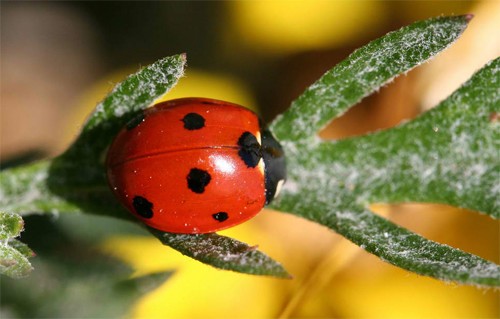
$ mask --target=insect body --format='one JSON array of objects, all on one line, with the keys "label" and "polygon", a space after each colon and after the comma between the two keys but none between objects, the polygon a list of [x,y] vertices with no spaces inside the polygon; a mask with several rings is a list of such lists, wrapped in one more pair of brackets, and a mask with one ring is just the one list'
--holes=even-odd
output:
[{"label": "insect body", "polygon": [[184,98],[156,104],[131,121],[119,133],[109,149],[106,163],[108,180],[113,191],[125,207],[150,227],[171,233],[206,233],[218,231],[241,223],[253,217],[278,194],[285,177],[285,161],[282,148],[269,131],[261,129],[259,118],[251,111],[235,104],[203,98]]}]

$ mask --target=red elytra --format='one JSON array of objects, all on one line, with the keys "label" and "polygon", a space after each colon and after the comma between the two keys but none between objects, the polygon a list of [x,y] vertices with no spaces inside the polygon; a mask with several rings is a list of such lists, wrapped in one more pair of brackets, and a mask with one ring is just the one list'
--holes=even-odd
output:
[{"label": "red elytra", "polygon": [[[269,132],[261,129],[258,117],[251,111],[235,104],[204,98],[184,98],[156,104],[131,121],[118,134],[109,149],[106,163],[109,183],[114,193],[125,207],[148,226],[167,232],[192,234],[213,232],[237,225],[255,216],[277,193],[284,178],[284,159],[282,149]],[[277,174],[272,174],[266,163],[270,163],[269,167],[279,167]],[[269,147],[263,147],[261,141],[263,133]]]}]

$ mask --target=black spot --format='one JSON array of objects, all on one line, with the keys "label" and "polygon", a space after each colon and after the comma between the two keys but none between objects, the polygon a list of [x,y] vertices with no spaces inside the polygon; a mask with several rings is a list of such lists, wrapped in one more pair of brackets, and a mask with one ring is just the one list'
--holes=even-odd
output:
[{"label": "black spot", "polygon": [[228,219],[229,216],[228,215],[226,212],[219,212],[217,213],[212,215],[212,217],[216,220],[220,222],[223,222]]},{"label": "black spot", "polygon": [[129,121],[126,125],[126,129],[129,130],[131,130],[136,127],[141,123],[144,121],[145,117],[144,113],[142,112],[136,116]]},{"label": "black spot", "polygon": [[200,115],[196,113],[187,113],[182,120],[184,123],[184,128],[188,130],[197,130],[203,128],[205,125],[205,119]]},{"label": "black spot", "polygon": [[247,167],[252,168],[256,167],[262,157],[261,146],[258,142],[256,138],[252,133],[248,132],[244,132],[240,137],[237,143],[240,148],[238,152],[239,156],[246,163]]},{"label": "black spot", "polygon": [[139,215],[144,218],[152,218],[153,214],[153,209],[152,211],[153,204],[150,202],[145,198],[141,196],[135,196],[133,199],[133,205],[138,215]]},{"label": "black spot", "polygon": [[205,191],[205,187],[210,183],[211,177],[209,173],[207,171],[196,168],[192,168],[187,176],[187,178],[188,188],[192,191],[199,194],[203,193]]}]

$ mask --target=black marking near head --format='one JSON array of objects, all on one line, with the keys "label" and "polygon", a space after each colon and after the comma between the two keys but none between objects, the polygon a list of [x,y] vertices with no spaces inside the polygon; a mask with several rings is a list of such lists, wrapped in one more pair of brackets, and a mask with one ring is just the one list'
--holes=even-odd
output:
[{"label": "black marking near head", "polygon": [[126,128],[127,130],[131,130],[136,127],[145,120],[145,116],[144,112],[141,112],[141,113],[137,115],[133,118],[126,124]]},{"label": "black marking near head", "polygon": [[224,212],[219,212],[217,213],[212,215],[212,217],[216,220],[220,222],[223,222],[229,218],[228,213]]},{"label": "black marking near head", "polygon": [[184,123],[184,128],[188,130],[197,130],[203,128],[205,125],[205,118],[197,113],[187,113],[182,120]]},{"label": "black marking near head", "polygon": [[279,183],[283,183],[286,178],[286,166],[284,153],[282,148],[278,141],[273,136],[271,132],[267,130],[263,130],[261,133],[262,139],[262,151],[265,168],[265,183],[266,201],[266,205],[270,203],[274,199]]},{"label": "black marking near head", "polygon": [[247,167],[252,168],[256,167],[262,157],[261,146],[256,137],[252,133],[248,132],[244,132],[240,137],[237,143],[240,148],[238,152],[239,156],[246,163]]},{"label": "black marking near head", "polygon": [[135,196],[133,199],[133,206],[135,209],[137,214],[144,218],[148,219],[153,217],[153,209],[152,211],[153,204],[150,202],[145,198],[141,196]]},{"label": "black marking near head", "polygon": [[199,194],[203,193],[205,191],[205,187],[210,183],[211,177],[209,173],[207,171],[196,168],[192,168],[187,176],[187,178],[188,188],[192,191]]}]

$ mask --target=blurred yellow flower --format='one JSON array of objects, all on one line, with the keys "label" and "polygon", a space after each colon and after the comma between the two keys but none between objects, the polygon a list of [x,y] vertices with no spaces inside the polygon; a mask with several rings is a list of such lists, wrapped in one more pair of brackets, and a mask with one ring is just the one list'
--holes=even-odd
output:
[{"label": "blurred yellow flower", "polygon": [[481,291],[474,287],[460,286],[441,282],[430,278],[418,276],[393,267],[384,267],[382,274],[378,276],[373,276],[366,272],[359,271],[343,277],[335,283],[336,289],[328,290],[326,299],[335,305],[335,309],[339,317],[350,318],[496,318],[499,314],[498,292],[490,291]]},{"label": "blurred yellow flower", "polygon": [[243,83],[237,79],[230,76],[211,73],[199,70],[193,70],[188,68],[184,77],[180,79],[178,85],[176,86],[159,100],[161,101],[184,97],[203,97],[217,99],[227,101],[241,105],[256,111],[257,109],[254,99],[245,87]]},{"label": "blurred yellow flower", "polygon": [[417,95],[420,96],[422,109],[425,110],[432,108],[452,93],[488,62],[500,56],[500,38],[499,34],[500,26],[500,1],[480,1],[470,8],[467,12],[475,15],[467,29],[457,42],[447,50],[437,56],[433,62],[425,65],[421,69],[421,75],[418,80],[417,87]]},{"label": "blurred yellow flower", "polygon": [[259,50],[278,53],[285,53],[338,46],[351,41],[364,34],[384,18],[383,3],[378,1],[340,1],[318,0],[271,0],[261,1],[236,1],[228,3],[234,28],[228,28],[227,32],[234,32],[233,36],[248,44],[259,48]]}]

